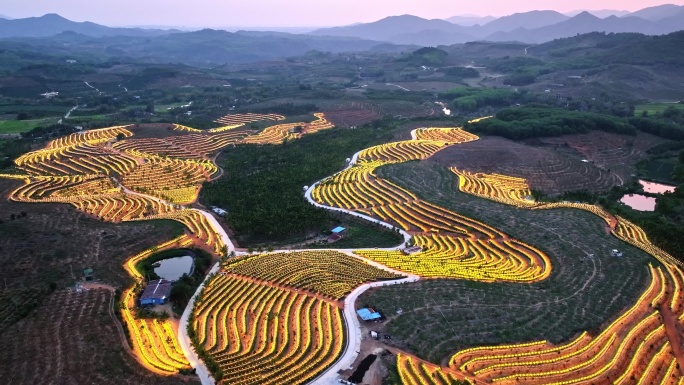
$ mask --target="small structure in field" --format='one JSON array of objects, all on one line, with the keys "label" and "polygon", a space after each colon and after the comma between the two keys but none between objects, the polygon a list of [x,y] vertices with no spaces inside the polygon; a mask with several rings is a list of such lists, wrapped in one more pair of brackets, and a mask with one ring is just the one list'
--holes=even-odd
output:
[{"label": "small structure in field", "polygon": [[222,217],[225,217],[228,213],[227,211],[221,208],[217,207],[213,207],[212,210],[213,212]]},{"label": "small structure in field", "polygon": [[328,237],[327,239],[328,243],[333,243],[338,241],[343,238],[341,235],[337,234],[333,234],[329,236]]},{"label": "small structure in field", "polygon": [[91,268],[87,268],[83,270],[84,281],[93,281],[94,279],[94,270]]},{"label": "small structure in field", "polygon": [[163,304],[168,302],[170,295],[172,285],[170,281],[162,279],[154,280],[149,282],[142,295],[140,299],[140,306],[150,306]]},{"label": "small structure in field", "polygon": [[364,321],[369,321],[378,320],[383,317],[382,316],[379,312],[377,312],[371,308],[364,308],[357,310],[357,315]]},{"label": "small structure in field", "polygon": [[339,226],[335,228],[330,231],[334,234],[341,234],[345,232],[346,230],[346,228]]},{"label": "small structure in field", "polygon": [[410,247],[405,248],[401,251],[406,255],[411,255],[419,253],[422,251],[422,247],[418,246],[412,246]]}]

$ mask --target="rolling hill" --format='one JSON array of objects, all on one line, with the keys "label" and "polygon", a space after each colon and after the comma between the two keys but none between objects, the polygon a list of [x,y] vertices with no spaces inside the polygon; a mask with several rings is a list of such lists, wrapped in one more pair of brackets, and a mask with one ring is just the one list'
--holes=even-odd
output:
[{"label": "rolling hill", "polygon": [[636,17],[652,21],[656,21],[671,17],[675,15],[684,11],[684,6],[670,4],[663,5],[645,8],[641,10],[629,14],[629,16]]},{"label": "rolling hill", "polygon": [[63,32],[70,31],[89,36],[96,37],[121,35],[124,36],[156,36],[170,33],[174,31],[132,28],[113,28],[104,26],[90,22],[74,22],[56,14],[47,14],[40,17],[34,17],[19,19],[0,19],[0,38],[15,37],[44,37],[53,36]]},{"label": "rolling hill", "polygon": [[[386,41],[398,44],[413,44],[428,45],[451,44],[472,40],[476,37],[465,32],[470,28],[457,25],[447,21],[438,19],[429,20],[410,15],[386,17],[375,22],[342,27],[327,28],[315,30],[310,34],[322,36],[345,36],[373,40]],[[430,36],[433,34],[437,35],[434,39]]]},{"label": "rolling hill", "polygon": [[455,16],[445,19],[451,23],[459,25],[468,27],[476,25],[483,25],[497,19],[492,16],[479,17],[481,16],[475,16],[461,15],[459,16]]},{"label": "rolling hill", "polygon": [[489,34],[497,32],[509,32],[521,28],[526,28],[531,29],[543,27],[559,23],[571,18],[556,11],[530,11],[532,12],[518,13],[497,19],[488,23],[483,26],[483,33]]},{"label": "rolling hill", "polygon": [[526,43],[540,43],[585,33],[596,32],[622,33],[631,32],[653,35],[663,35],[684,29],[684,6],[665,5],[648,8],[629,14],[619,11],[583,11],[571,17],[555,11],[534,11],[510,15],[482,24],[483,18],[467,16],[459,16],[444,20],[430,20],[408,15],[390,17],[370,23],[315,30],[312,35],[345,36],[391,42],[397,44],[412,44],[430,46],[459,44],[471,41],[482,40],[501,42],[516,41]]},{"label": "rolling hill", "polygon": [[670,18],[656,22],[632,16],[622,17],[612,16],[602,19],[587,12],[583,12],[567,20],[556,24],[534,29],[521,28],[507,33],[498,31],[485,39],[493,41],[518,41],[530,43],[542,43],[556,39],[592,32],[623,33],[628,32],[641,33],[651,35],[662,35],[684,29],[684,14],[674,16]]}]

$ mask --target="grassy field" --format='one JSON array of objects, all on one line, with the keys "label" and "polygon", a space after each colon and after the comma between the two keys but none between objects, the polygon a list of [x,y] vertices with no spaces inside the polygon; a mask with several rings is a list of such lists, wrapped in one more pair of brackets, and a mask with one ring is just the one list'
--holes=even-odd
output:
[{"label": "grassy field", "polygon": [[[439,363],[460,349],[487,344],[511,343],[547,339],[554,342],[564,341],[585,330],[594,330],[615,317],[623,309],[634,302],[645,288],[648,280],[647,262],[655,262],[651,257],[609,235],[600,219],[586,212],[575,210],[534,211],[519,209],[463,194],[455,190],[456,177],[442,166],[430,161],[387,166],[379,170],[380,175],[408,189],[426,200],[490,224],[512,236],[543,250],[551,257],[553,269],[550,279],[534,284],[482,283],[459,280],[426,280],[415,283],[374,289],[361,296],[357,305],[368,305],[385,312],[390,319],[381,326],[381,331],[392,335],[393,343],[432,362]],[[614,248],[624,251],[625,258],[611,258],[609,251]],[[402,315],[396,316],[397,308],[403,309]]]},{"label": "grassy field", "polygon": [[648,104],[643,104],[635,106],[635,113],[634,111],[635,116],[641,116],[643,113],[643,111],[648,111],[648,115],[652,115],[656,113],[661,113],[667,109],[667,108],[672,107],[679,109],[684,109],[684,104],[674,103],[646,103]]},{"label": "grassy field", "polygon": [[56,124],[60,117],[54,117],[52,118],[46,118],[31,120],[6,120],[4,121],[0,120],[0,134],[15,134],[29,131],[34,128],[43,125],[47,125]]}]

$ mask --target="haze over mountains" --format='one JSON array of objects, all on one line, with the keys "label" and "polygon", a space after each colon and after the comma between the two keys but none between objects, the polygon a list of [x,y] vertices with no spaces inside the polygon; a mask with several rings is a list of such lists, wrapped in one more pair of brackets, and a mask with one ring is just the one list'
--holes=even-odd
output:
[{"label": "haze over mountains", "polygon": [[[251,60],[265,60],[282,56],[285,51],[300,54],[314,49],[336,52],[376,49],[385,50],[401,50],[405,45],[426,46],[450,45],[474,41],[517,42],[535,44],[591,32],[619,33],[632,32],[650,35],[662,35],[684,29],[684,6],[666,4],[629,13],[615,10],[582,11],[572,16],[549,10],[538,10],[501,17],[466,15],[430,20],[411,15],[393,16],[369,23],[360,23],[347,26],[319,29],[309,33],[257,32],[239,31],[235,33],[207,30],[192,32],[186,32],[175,29],[113,28],[89,22],[74,22],[55,14],[19,19],[0,18],[0,38],[10,39],[23,38],[43,38],[84,42],[93,45],[107,46],[107,50],[113,52],[127,44],[121,39],[145,38],[153,40],[135,41],[136,46],[153,50],[161,50],[170,52],[185,42],[195,44],[192,50],[211,49],[224,54],[211,55],[216,61],[228,54],[238,54],[238,61]],[[198,41],[201,36],[208,41]],[[118,37],[118,41],[111,40]]]},{"label": "haze over mountains", "polygon": [[[528,43],[540,43],[559,38],[596,31],[603,32],[634,32],[655,35],[665,34],[684,29],[684,6],[666,4],[626,14],[620,11],[605,10],[592,13],[583,11],[571,17],[555,11],[534,11],[514,14],[489,21],[486,17],[479,20],[468,18],[460,25],[461,19],[456,17],[445,20],[428,20],[409,15],[389,17],[375,22],[343,27],[326,28],[311,32],[318,35],[359,37],[365,39],[385,41],[397,44],[444,45],[460,43],[477,40],[500,41],[518,41]],[[602,15],[611,15],[602,19]],[[623,14],[620,18],[615,14]]]}]

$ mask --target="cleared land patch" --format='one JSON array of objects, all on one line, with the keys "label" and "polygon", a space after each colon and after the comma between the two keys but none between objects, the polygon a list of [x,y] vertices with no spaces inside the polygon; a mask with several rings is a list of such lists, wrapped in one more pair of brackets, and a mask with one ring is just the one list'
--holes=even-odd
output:
[{"label": "cleared land patch", "polygon": [[561,153],[589,160],[602,169],[616,174],[624,180],[628,180],[630,176],[636,172],[636,164],[647,156],[646,151],[656,145],[667,142],[665,140],[649,134],[639,133],[635,136],[630,136],[597,131],[583,134],[568,135],[550,138],[542,138],[530,141],[531,144],[540,144]]},{"label": "cleared land patch", "polygon": [[622,180],[615,173],[599,168],[589,162],[582,162],[581,158],[567,155],[549,149],[530,146],[497,137],[485,137],[478,141],[448,148],[436,154],[432,159],[436,162],[448,166],[453,166],[473,172],[495,173],[519,177],[527,179],[532,189],[537,189],[549,194],[559,194],[564,192],[577,190],[600,191],[608,190],[613,186],[622,184]]}]

